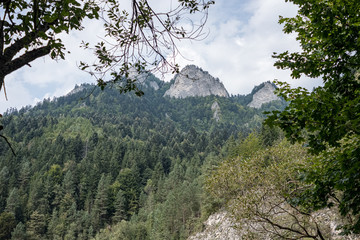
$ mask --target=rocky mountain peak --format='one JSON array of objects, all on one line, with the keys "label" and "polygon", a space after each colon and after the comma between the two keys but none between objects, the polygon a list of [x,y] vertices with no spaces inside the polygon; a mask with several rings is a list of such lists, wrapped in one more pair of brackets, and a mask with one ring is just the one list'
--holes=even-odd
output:
[{"label": "rocky mountain peak", "polygon": [[194,65],[188,65],[180,71],[180,72],[175,78],[174,82],[169,89],[165,92],[164,96],[168,96],[178,98],[183,98],[195,96],[202,96],[215,95],[225,97],[229,97],[229,95],[223,84],[221,83],[219,79],[212,76],[209,73]]},{"label": "rocky mountain peak", "polygon": [[270,102],[276,100],[280,100],[280,99],[276,94],[275,96],[274,92],[276,89],[274,85],[270,82],[269,81],[264,83],[259,86],[261,88],[257,89],[255,87],[255,93],[253,94],[253,98],[251,102],[247,105],[250,107],[256,108],[260,108],[262,105],[262,104]]}]

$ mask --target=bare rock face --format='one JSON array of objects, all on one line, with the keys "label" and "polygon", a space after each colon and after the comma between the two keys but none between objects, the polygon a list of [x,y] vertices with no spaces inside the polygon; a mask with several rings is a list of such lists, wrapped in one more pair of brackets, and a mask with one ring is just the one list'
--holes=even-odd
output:
[{"label": "bare rock face", "polygon": [[138,73],[136,69],[133,68],[129,70],[129,78],[134,79],[136,79],[138,84],[142,86],[148,87],[150,88],[154,88],[152,89],[157,90],[160,88],[158,84],[154,81],[149,80],[150,73],[146,72],[146,71]]},{"label": "bare rock face", "polygon": [[228,215],[226,212],[219,212],[210,216],[206,222],[204,223],[205,227],[204,231],[189,237],[188,240],[236,240],[241,239],[239,233],[234,224],[234,220],[230,217]]},{"label": "bare rock face", "polygon": [[178,98],[182,98],[198,96],[202,96],[215,95],[225,97],[229,97],[229,95],[223,84],[222,84],[218,78],[214,78],[207,72],[194,65],[189,65],[182,69],[180,73],[176,76],[174,84],[165,92],[164,96],[168,96]]},{"label": "bare rock face", "polygon": [[82,85],[80,85],[80,86],[76,84],[73,90],[72,90],[65,95],[65,96],[69,96],[77,93],[78,92],[82,91],[85,87]]},{"label": "bare rock face", "polygon": [[[204,223],[204,230],[189,237],[187,240],[227,240],[252,239],[273,240],[274,232],[265,229],[271,229],[270,225],[264,225],[264,222],[252,222],[247,219],[243,219],[242,221],[238,222],[224,210],[211,215]],[[341,234],[341,230],[337,230],[337,226],[345,224],[334,209],[323,209],[312,214],[313,219],[320,225],[321,233],[326,235],[325,239],[338,240],[360,240],[360,235],[349,235],[345,236]]]},{"label": "bare rock face", "polygon": [[221,110],[219,105],[217,101],[216,101],[212,104],[211,109],[213,113],[213,120],[214,118],[217,123],[220,119],[221,114]]},{"label": "bare rock face", "polygon": [[250,107],[256,108],[260,108],[262,105],[262,104],[270,102],[276,100],[280,100],[280,98],[274,94],[275,88],[270,82],[266,82],[263,87],[259,90],[253,95],[253,100],[247,105]]}]

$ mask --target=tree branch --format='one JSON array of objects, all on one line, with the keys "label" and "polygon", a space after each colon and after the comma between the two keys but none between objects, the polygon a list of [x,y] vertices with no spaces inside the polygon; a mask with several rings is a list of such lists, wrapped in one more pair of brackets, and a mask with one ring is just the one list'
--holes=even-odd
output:
[{"label": "tree branch", "polygon": [[270,224],[271,226],[279,228],[279,229],[287,231],[298,234],[301,236],[307,237],[311,238],[316,239],[316,236],[308,235],[310,234],[305,234],[300,231],[298,231],[298,230],[283,226],[272,221],[270,219],[265,217],[261,217],[264,221]]},{"label": "tree branch", "polygon": [[4,46],[4,26],[6,15],[8,14],[10,5],[10,0],[9,1],[2,3],[7,6],[6,7],[4,12],[3,19],[0,20],[0,56],[4,55],[3,54]]},{"label": "tree branch", "polygon": [[45,32],[48,30],[49,30],[51,24],[47,23],[42,25],[37,29],[21,38],[15,41],[12,45],[5,49],[3,56],[5,62],[7,62],[11,60],[21,49],[25,48],[25,46],[30,44],[32,42],[38,37],[38,33],[41,32]]},{"label": "tree branch", "polygon": [[[46,55],[50,53],[51,49],[52,49],[51,46],[47,45],[33,50],[25,53],[17,58],[11,61],[6,63],[3,67],[3,71],[1,73],[2,76],[5,76],[18,69],[22,67],[32,61],[38,58]],[[1,89],[1,84],[0,86],[0,91]]]}]

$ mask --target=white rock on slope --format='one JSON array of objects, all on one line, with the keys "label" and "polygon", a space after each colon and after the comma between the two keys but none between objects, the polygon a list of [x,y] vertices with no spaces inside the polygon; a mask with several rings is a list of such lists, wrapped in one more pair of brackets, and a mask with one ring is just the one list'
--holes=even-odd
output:
[{"label": "white rock on slope", "polygon": [[236,240],[240,239],[240,235],[239,235],[237,230],[233,223],[234,221],[233,219],[229,217],[225,211],[221,212],[219,212],[212,215],[211,215],[205,223],[205,230],[202,232],[198,233],[195,235],[188,238],[188,240]]},{"label": "white rock on slope", "polygon": [[[226,211],[221,211],[211,215],[204,223],[204,230],[189,237],[187,240],[229,240],[248,239],[248,234],[255,233],[258,239],[267,240],[272,240],[271,234],[266,231],[264,232],[263,224],[259,223],[250,222],[246,219],[237,223]],[[329,240],[360,240],[360,235],[349,235],[347,236],[341,235],[341,231],[337,229],[337,226],[344,224],[343,219],[339,217],[336,210],[332,209],[323,209],[312,214],[314,220],[321,225],[322,232],[327,235]],[[257,231],[258,228],[262,231]]]},{"label": "white rock on slope", "polygon": [[213,113],[213,120],[214,118],[217,123],[220,120],[221,110],[219,105],[217,101],[216,101],[212,104],[211,109]]}]

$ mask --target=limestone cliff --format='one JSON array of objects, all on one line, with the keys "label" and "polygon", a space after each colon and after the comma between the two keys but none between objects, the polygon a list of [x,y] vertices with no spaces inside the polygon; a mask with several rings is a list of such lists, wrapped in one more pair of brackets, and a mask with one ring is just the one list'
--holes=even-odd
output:
[{"label": "limestone cliff", "polygon": [[262,104],[270,102],[276,100],[280,100],[280,98],[274,94],[275,89],[274,85],[269,82],[265,82],[262,87],[253,94],[253,98],[251,102],[247,105],[250,107],[256,108],[260,108],[262,105]]},{"label": "limestone cliff", "polygon": [[168,96],[178,98],[183,98],[197,96],[202,96],[215,95],[225,97],[229,97],[229,95],[223,84],[216,78],[212,77],[209,73],[194,65],[189,65],[184,68],[181,71],[175,78],[175,81],[165,93],[164,96]]}]

